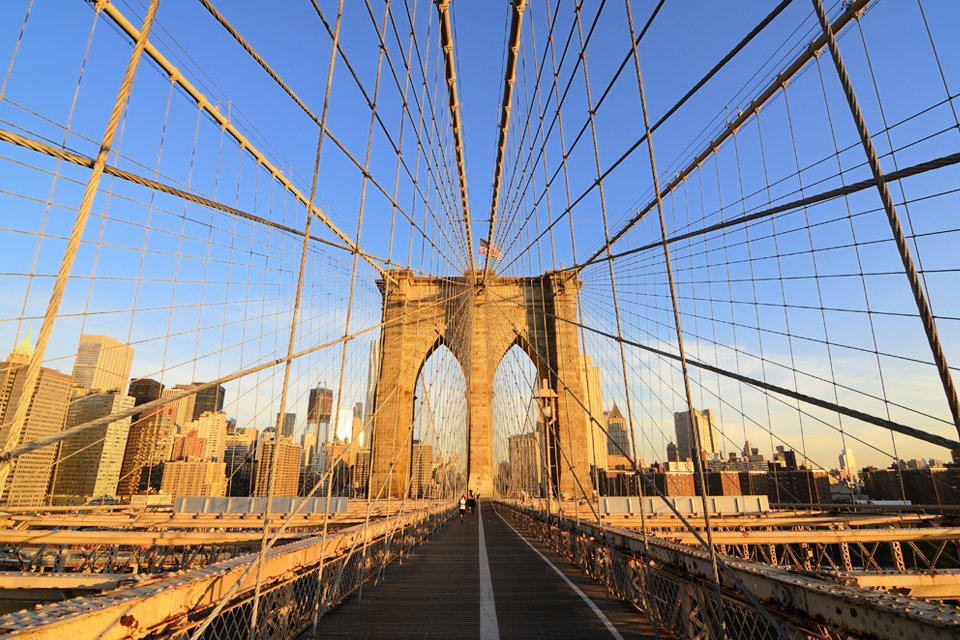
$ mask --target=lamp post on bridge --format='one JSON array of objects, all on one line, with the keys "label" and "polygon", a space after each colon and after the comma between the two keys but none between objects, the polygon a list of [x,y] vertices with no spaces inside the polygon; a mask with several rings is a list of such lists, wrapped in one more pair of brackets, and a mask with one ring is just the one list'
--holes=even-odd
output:
[{"label": "lamp post on bridge", "polygon": [[547,501],[548,523],[552,514],[551,498],[553,493],[552,478],[552,469],[551,450],[553,427],[555,418],[554,403],[558,394],[549,386],[546,379],[542,379],[538,391],[534,396],[541,414],[543,426],[543,443],[541,461],[543,469],[542,476],[542,487]]}]

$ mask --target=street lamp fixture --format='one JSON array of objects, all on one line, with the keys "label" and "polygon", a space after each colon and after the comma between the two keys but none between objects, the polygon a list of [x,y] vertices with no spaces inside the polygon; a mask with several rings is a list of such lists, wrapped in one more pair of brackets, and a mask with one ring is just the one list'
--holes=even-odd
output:
[{"label": "street lamp fixture", "polygon": [[551,449],[554,415],[554,404],[558,395],[549,385],[547,379],[541,379],[538,392],[534,396],[542,417],[543,430],[542,463],[542,482],[543,492],[546,498],[548,516],[552,513],[551,496],[553,492],[552,481],[552,470]]}]

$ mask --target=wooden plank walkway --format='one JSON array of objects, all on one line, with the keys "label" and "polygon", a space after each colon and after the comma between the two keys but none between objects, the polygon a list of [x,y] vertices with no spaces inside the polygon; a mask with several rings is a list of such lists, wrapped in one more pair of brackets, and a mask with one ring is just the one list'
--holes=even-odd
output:
[{"label": "wooden plank walkway", "polygon": [[[496,514],[490,504],[484,504],[479,514],[467,515],[464,523],[454,520],[400,565],[388,567],[384,579],[376,587],[365,587],[361,598],[353,597],[321,619],[316,638],[480,638],[484,640],[515,638],[616,638],[631,639],[656,637],[645,616],[622,602],[606,598],[602,587],[584,578],[574,566],[537,546],[542,557]],[[593,604],[593,609],[544,559],[551,561]],[[488,562],[484,567],[480,544],[482,534]]]}]

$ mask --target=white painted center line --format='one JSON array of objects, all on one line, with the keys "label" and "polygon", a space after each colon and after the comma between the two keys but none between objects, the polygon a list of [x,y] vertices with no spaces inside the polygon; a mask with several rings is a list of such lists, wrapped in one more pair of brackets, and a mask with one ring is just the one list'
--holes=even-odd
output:
[{"label": "white painted center line", "polygon": [[499,629],[496,612],[493,588],[485,541],[480,502],[478,499],[477,506],[479,541],[479,579],[480,601],[480,640],[499,640]]},{"label": "white painted center line", "polygon": [[501,520],[547,564],[592,610],[608,630],[613,638],[617,640],[624,640],[612,623],[590,598],[585,594],[557,567],[535,547],[518,531],[505,519],[498,513]]}]

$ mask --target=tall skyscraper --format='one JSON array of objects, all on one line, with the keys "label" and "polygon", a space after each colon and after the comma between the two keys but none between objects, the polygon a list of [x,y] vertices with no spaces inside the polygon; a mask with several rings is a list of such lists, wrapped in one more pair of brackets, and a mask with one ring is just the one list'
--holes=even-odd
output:
[{"label": "tall skyscraper", "polygon": [[520,434],[508,436],[508,450],[510,474],[510,490],[525,492],[529,495],[540,495],[543,462],[540,444],[542,437],[542,432]]},{"label": "tall skyscraper", "polygon": [[357,402],[354,407],[351,429],[351,436],[350,434],[351,443],[358,442],[357,447],[363,447],[366,443],[366,430],[363,417],[363,403]]},{"label": "tall skyscraper", "polygon": [[[215,413],[222,412],[223,410],[225,395],[225,388],[222,386],[218,386],[200,391],[196,394],[193,406],[192,420],[197,420],[204,412]],[[198,386],[206,383],[198,382],[193,382],[191,386]]]},{"label": "tall skyscraper", "polygon": [[[160,398],[164,389],[163,384],[155,380],[147,378],[137,378],[131,380],[129,384],[128,395],[135,399],[134,407],[156,400]],[[140,414],[136,414],[132,416],[131,423],[137,422]]]},{"label": "tall skyscraper", "polygon": [[269,491],[270,471],[274,453],[274,447],[279,447],[277,470],[277,475],[274,487],[274,496],[279,497],[297,496],[298,494],[302,454],[302,448],[298,445],[292,443],[289,439],[282,436],[277,439],[265,433],[261,435],[257,464],[256,480],[254,496],[267,496]]},{"label": "tall skyscraper", "polygon": [[[586,392],[584,401],[589,411],[589,415],[584,415],[586,429],[589,436],[588,441],[590,445],[590,465],[596,469],[607,469],[608,445],[607,436],[605,432],[606,426],[604,419],[603,403],[600,368],[594,365],[589,355],[585,355],[581,357],[583,363],[581,379]],[[594,478],[598,478],[595,473]]]},{"label": "tall skyscraper", "polygon": [[119,496],[128,496],[144,491],[147,484],[159,484],[161,477],[143,478],[144,472],[151,477],[155,470],[159,474],[159,465],[170,459],[176,430],[174,421],[177,409],[175,405],[163,405],[144,412],[138,422],[131,425],[125,449],[117,491]]},{"label": "tall skyscraper", "polygon": [[[192,421],[195,410],[196,402],[196,394],[190,394],[164,405],[173,408],[172,418],[175,424],[181,429],[185,429],[187,424]],[[178,384],[177,386],[165,388],[160,395],[165,398],[172,397],[182,393],[187,390],[192,389],[193,385]]]},{"label": "tall skyscraper", "polygon": [[[701,411],[694,408],[694,427],[699,434],[701,451],[705,459],[711,459],[722,451],[721,450],[711,409]],[[694,436],[690,426],[689,412],[676,412],[675,417],[675,429],[678,453],[681,458],[694,459],[695,444]]]},{"label": "tall skyscraper", "polygon": [[373,415],[375,408],[377,384],[379,376],[381,361],[381,337],[379,336],[372,340],[370,346],[367,387],[366,400],[366,414],[365,416],[368,422]]},{"label": "tall skyscraper", "polygon": [[300,443],[303,449],[303,460],[302,464],[305,469],[314,469],[316,466],[316,460],[318,448],[320,443],[318,439],[318,427],[307,424],[307,428],[301,436]]},{"label": "tall skyscraper", "polygon": [[[83,505],[93,499],[115,499],[132,418],[128,417],[112,423],[87,430],[71,438],[65,440],[60,444],[57,464],[54,470],[51,494],[53,505]],[[115,393],[103,394],[95,393],[90,395],[75,397],[69,407],[66,424],[67,428],[134,407],[135,398]]]},{"label": "tall skyscraper", "polygon": [[328,442],[321,445],[318,450],[317,457],[317,470],[321,473],[326,473],[334,464],[338,467],[347,467],[353,462],[351,459],[351,451],[348,445],[341,442]]},{"label": "tall skyscraper", "polygon": [[329,442],[342,441],[351,437],[353,432],[354,416],[352,409],[340,409],[333,418],[333,423],[330,430],[329,437]]},{"label": "tall skyscraper", "polygon": [[370,472],[371,458],[371,450],[368,448],[363,448],[356,451],[352,473],[352,482],[354,495],[366,495]]},{"label": "tall skyscraper", "polygon": [[626,420],[615,402],[613,408],[608,412],[604,413],[607,429],[608,437],[607,446],[608,456],[627,456],[631,455],[631,450]]},{"label": "tall skyscraper", "polygon": [[320,386],[310,390],[308,401],[308,416],[307,421],[312,424],[329,424],[333,406],[333,391]]},{"label": "tall skyscraper", "polygon": [[259,431],[253,428],[234,429],[234,433],[227,435],[224,459],[225,459],[228,490],[228,496],[252,496],[254,462]]},{"label": "tall skyscraper", "polygon": [[[198,420],[204,412],[217,413],[222,411],[224,402],[225,390],[223,386],[217,386],[188,395],[173,403],[177,408],[175,420],[182,430],[191,421]],[[181,393],[186,390],[191,390],[206,383],[200,382],[194,382],[190,384],[179,384],[174,387],[162,390],[161,395],[165,398]]]},{"label": "tall skyscraper", "polygon": [[433,483],[433,445],[415,440],[412,449],[412,469],[410,493],[412,497],[417,498],[430,497]]},{"label": "tall skyscraper", "polygon": [[859,471],[852,449],[848,448],[844,448],[840,453],[838,457],[840,470],[846,472],[847,477],[850,481],[855,483],[859,482]]},{"label": "tall skyscraper", "polygon": [[102,335],[86,335],[81,335],[73,372],[74,385],[97,391],[116,391],[125,397],[130,380],[130,373],[134,352],[133,348],[110,337]]},{"label": "tall skyscraper", "polygon": [[206,440],[205,459],[216,462],[223,462],[227,435],[227,418],[222,412],[213,412],[205,411],[196,419],[187,424],[186,432],[195,431],[197,437]]},{"label": "tall skyscraper", "polygon": [[281,435],[291,439],[294,434],[296,426],[296,413],[286,413],[282,415],[282,421],[279,412],[276,417],[276,421],[280,426]]},{"label": "tall skyscraper", "polygon": [[[20,444],[55,434],[62,430],[66,419],[72,382],[72,377],[50,368],[41,367],[33,396],[26,401],[23,387],[27,367],[35,356],[29,332],[27,337],[19,343],[0,366],[0,442],[3,450],[9,450]],[[48,489],[57,449],[51,445],[15,458],[6,484],[0,497],[0,503],[12,506],[41,506],[48,503]],[[26,417],[18,437],[14,437],[12,430],[14,414],[21,400],[29,402]]]}]

